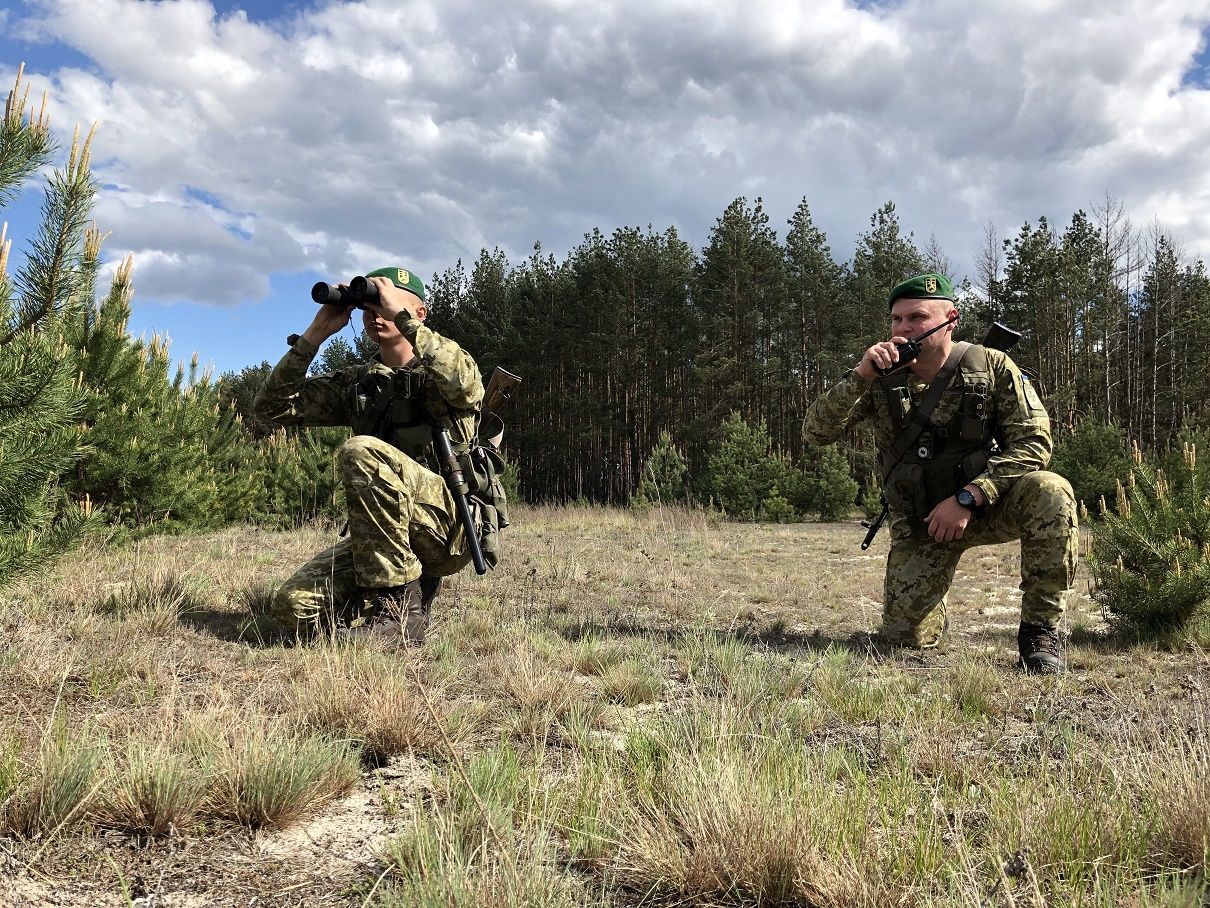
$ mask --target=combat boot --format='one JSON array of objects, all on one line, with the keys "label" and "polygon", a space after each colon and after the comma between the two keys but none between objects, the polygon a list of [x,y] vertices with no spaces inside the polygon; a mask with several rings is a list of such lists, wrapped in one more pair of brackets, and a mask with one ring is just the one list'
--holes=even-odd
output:
[{"label": "combat boot", "polygon": [[1020,666],[1026,673],[1049,674],[1057,674],[1065,671],[1066,665],[1061,653],[1060,637],[1057,629],[1022,621],[1018,633],[1018,645],[1020,657]]},{"label": "combat boot", "polygon": [[397,638],[404,642],[420,645],[424,643],[428,624],[428,616],[423,604],[423,595],[420,580],[414,580],[406,584],[383,588],[366,589],[364,593],[367,610],[373,615],[363,626],[346,629],[345,636],[351,639],[379,638],[384,639]]}]

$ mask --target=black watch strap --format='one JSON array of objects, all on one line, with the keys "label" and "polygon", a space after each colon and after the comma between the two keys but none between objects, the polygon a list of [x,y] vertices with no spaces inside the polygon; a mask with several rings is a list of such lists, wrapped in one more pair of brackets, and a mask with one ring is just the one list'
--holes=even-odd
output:
[{"label": "black watch strap", "polygon": [[959,505],[969,510],[972,514],[977,516],[981,513],[981,509],[977,503],[974,495],[967,489],[963,488],[956,493],[956,499]]}]

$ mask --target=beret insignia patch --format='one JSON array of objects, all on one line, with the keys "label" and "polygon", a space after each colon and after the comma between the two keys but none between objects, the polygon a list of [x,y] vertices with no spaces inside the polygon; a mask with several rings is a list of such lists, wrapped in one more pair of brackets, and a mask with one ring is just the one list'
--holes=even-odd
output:
[{"label": "beret insignia patch", "polygon": [[938,285],[935,277],[930,276],[925,279],[924,286],[926,292],[932,294],[937,292]]},{"label": "beret insignia patch", "polygon": [[398,279],[399,283],[403,284],[407,284],[410,280],[410,276],[408,271],[401,269],[397,269],[398,275]]}]

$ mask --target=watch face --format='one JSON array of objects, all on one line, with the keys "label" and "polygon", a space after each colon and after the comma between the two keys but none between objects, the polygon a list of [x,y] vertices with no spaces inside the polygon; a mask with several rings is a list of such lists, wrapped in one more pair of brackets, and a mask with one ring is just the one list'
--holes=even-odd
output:
[{"label": "watch face", "polygon": [[963,507],[972,509],[976,506],[974,496],[969,490],[963,489],[957,493],[956,498],[958,503]]}]

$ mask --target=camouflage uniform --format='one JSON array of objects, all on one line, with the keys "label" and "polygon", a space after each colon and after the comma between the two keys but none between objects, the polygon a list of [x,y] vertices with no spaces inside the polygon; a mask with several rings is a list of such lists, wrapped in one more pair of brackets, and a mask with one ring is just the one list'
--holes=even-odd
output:
[{"label": "camouflage uniform", "polygon": [[348,425],[356,433],[336,451],[336,460],[349,508],[348,537],[309,560],[278,590],[273,599],[273,615],[283,626],[311,626],[322,616],[355,624],[363,618],[360,591],[400,586],[419,578],[437,578],[455,573],[471,561],[469,547],[451,495],[438,471],[429,426],[434,423],[446,426],[455,451],[465,451],[475,437],[477,415],[485,392],[476,362],[452,340],[444,338],[403,312],[395,320],[416,351],[410,364],[397,370],[378,362],[346,368],[334,374],[312,377],[306,374],[318,348],[300,337],[271,373],[256,399],[256,415],[284,426]]},{"label": "camouflage uniform", "polygon": [[[890,511],[891,546],[886,571],[883,634],[892,642],[925,647],[937,645],[946,625],[946,595],[962,552],[973,546],[1021,539],[1022,621],[1053,629],[1063,614],[1066,592],[1073,582],[1078,552],[1077,510],[1070,483],[1045,469],[1053,447],[1048,416],[1030,381],[1004,352],[973,345],[936,406],[925,431],[894,470],[885,488]],[[837,440],[852,424],[867,419],[872,425],[883,475],[892,468],[890,450],[929,386],[905,370],[869,384],[852,372],[813,403],[803,424],[806,443],[819,446]],[[984,513],[971,519],[961,539],[942,544],[929,537],[924,519],[933,507],[969,483],[979,487],[987,499]]]}]

